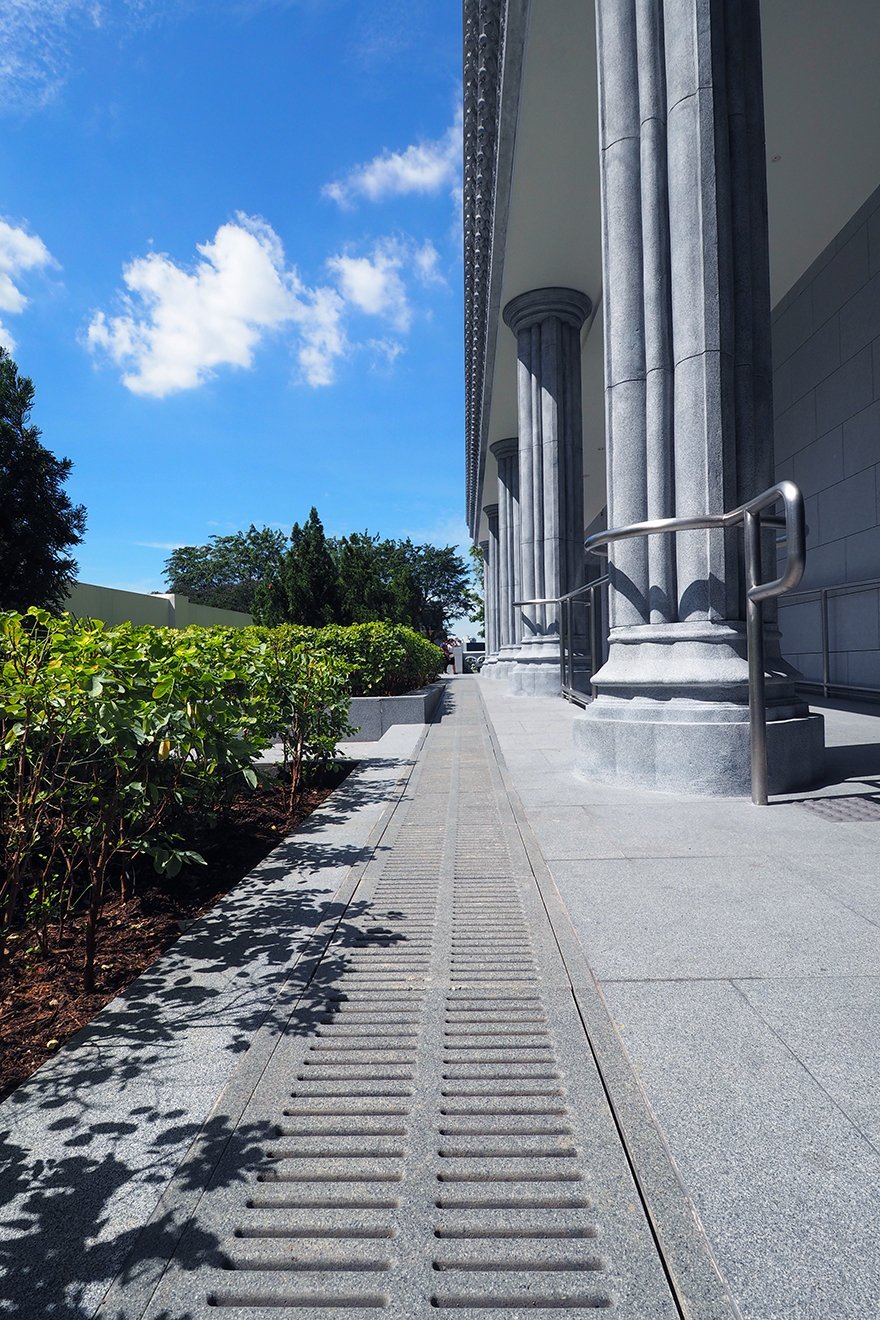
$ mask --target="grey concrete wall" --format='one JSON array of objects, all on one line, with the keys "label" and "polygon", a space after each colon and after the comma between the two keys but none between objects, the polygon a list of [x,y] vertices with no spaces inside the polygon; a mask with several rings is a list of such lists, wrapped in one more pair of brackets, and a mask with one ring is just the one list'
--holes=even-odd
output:
[{"label": "grey concrete wall", "polygon": [[246,626],[254,623],[250,614],[204,606],[192,602],[183,594],[155,594],[137,593],[85,583],[77,582],[71,586],[64,608],[75,617],[99,619],[109,626],[127,622],[137,625],[150,625],[183,628],[191,624],[234,626]]},{"label": "grey concrete wall", "polygon": [[376,741],[397,724],[430,723],[444,689],[445,684],[441,681],[403,695],[388,697],[353,697],[350,702],[349,721],[358,731],[345,740],[350,742]]},{"label": "grey concrete wall", "polygon": [[[776,478],[793,478],[804,491],[809,526],[807,571],[801,589],[850,583],[880,577],[880,192],[878,188],[775,308],[773,318]],[[831,682],[880,688],[880,591],[876,588],[829,598]],[[783,652],[810,680],[821,679],[820,607],[817,598],[780,605]]]}]

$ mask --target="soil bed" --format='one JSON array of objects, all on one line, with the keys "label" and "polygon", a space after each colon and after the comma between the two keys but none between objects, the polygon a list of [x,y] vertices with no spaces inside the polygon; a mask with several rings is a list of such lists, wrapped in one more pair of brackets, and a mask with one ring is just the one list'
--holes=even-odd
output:
[{"label": "soil bed", "polygon": [[287,819],[287,789],[283,783],[263,782],[256,791],[243,792],[231,805],[227,815],[198,840],[198,848],[208,865],[187,867],[174,879],[161,878],[146,868],[138,874],[133,895],[124,903],[119,897],[108,898],[99,926],[95,993],[83,992],[84,916],[66,924],[62,940],[52,939],[48,955],[40,950],[32,933],[23,929],[12,934],[7,942],[8,958],[0,966],[0,1101],[4,1098],[177,940],[184,929],[209,909],[327,798],[354,766],[354,761],[336,764],[321,782],[304,792],[292,823]]}]

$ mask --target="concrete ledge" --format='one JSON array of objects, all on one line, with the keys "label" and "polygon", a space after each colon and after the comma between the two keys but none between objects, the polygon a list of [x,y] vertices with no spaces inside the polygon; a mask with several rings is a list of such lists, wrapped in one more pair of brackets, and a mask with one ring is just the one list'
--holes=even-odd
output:
[{"label": "concrete ledge", "polygon": [[425,724],[431,721],[445,685],[439,681],[425,687],[400,696],[384,697],[352,697],[350,705],[348,721],[358,729],[356,733],[347,737],[346,742],[378,741],[394,724]]}]

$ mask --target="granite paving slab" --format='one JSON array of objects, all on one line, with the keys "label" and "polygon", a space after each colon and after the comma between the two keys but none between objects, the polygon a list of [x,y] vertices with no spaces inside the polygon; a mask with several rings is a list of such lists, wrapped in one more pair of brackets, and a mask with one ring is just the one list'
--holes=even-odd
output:
[{"label": "granite paving slab", "polygon": [[877,1227],[880,1222],[880,1154],[736,987],[727,982],[629,983],[606,985],[607,999],[650,1101],[670,1143],[685,1185],[698,1190],[695,1203],[743,1314],[763,1318],[817,1317],[856,1320],[876,1315],[880,1288],[880,1254],[877,1250]]},{"label": "granite paving slab", "polygon": [[[808,792],[774,799],[764,810],[742,802],[623,790],[594,781],[572,780],[557,798],[555,784],[529,772],[523,756],[549,720],[569,738],[577,710],[564,701],[524,702],[481,688],[514,794],[544,851],[547,866],[662,1134],[743,1313],[757,1320],[808,1320],[877,1315],[880,1286],[877,1115],[880,919],[880,817],[863,804],[880,801],[880,712],[875,708],[821,702],[830,749],[823,781]],[[517,737],[506,722],[508,706],[515,706],[526,733]],[[611,841],[625,857],[606,856]]]}]

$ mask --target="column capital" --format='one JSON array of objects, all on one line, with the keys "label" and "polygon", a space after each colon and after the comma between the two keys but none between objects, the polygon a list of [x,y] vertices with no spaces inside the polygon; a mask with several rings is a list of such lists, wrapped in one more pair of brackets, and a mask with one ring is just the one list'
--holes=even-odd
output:
[{"label": "column capital", "polygon": [[498,461],[508,457],[512,457],[518,454],[519,446],[519,437],[515,437],[507,438],[496,441],[489,446],[489,450]]},{"label": "column capital", "polygon": [[490,521],[494,518],[497,519],[499,511],[499,506],[497,502],[483,505],[483,512]]},{"label": "column capital", "polygon": [[591,299],[584,293],[566,287],[549,287],[524,292],[507,303],[503,310],[503,320],[515,333],[555,316],[579,330],[590,314],[592,307]]}]

